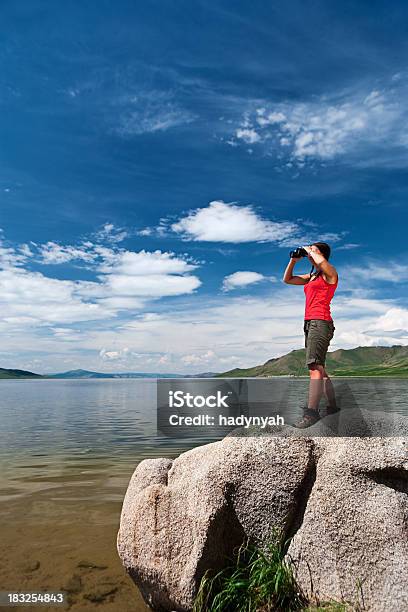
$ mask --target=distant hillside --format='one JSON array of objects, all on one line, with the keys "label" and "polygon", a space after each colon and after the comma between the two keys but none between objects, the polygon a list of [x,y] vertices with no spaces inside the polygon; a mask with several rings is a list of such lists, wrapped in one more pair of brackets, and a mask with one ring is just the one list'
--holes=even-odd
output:
[{"label": "distant hillside", "polygon": [[[379,376],[408,377],[408,346],[395,345],[391,347],[360,347],[348,350],[340,349],[327,353],[326,367],[331,376]],[[245,369],[237,368],[218,375],[220,377],[262,377],[282,375],[290,375],[299,376],[308,374],[307,368],[304,366],[305,350],[301,349],[292,351],[284,356],[268,360],[264,364]]]},{"label": "distant hillside", "polygon": [[69,371],[55,374],[41,375],[27,371],[15,369],[8,369],[0,368],[0,379],[30,378],[75,379],[104,379],[121,378],[121,379],[140,378],[204,378],[217,376],[217,374],[210,372],[188,375],[173,373],[152,373],[136,372],[114,373],[105,373],[90,371],[79,369]]},{"label": "distant hillside", "polygon": [[80,378],[85,379],[91,379],[126,378],[179,378],[183,376],[179,374],[164,373],[141,373],[137,372],[119,373],[102,373],[78,369],[60,373],[49,375],[48,378],[69,379],[76,379]]},{"label": "distant hillside", "polygon": [[213,378],[219,376],[219,374],[214,372],[203,372],[205,373],[191,374],[183,376],[186,378]]},{"label": "distant hillside", "polygon": [[8,369],[0,368],[0,379],[14,379],[19,378],[17,379],[32,378],[44,378],[40,375],[29,371],[27,371],[16,369]]},{"label": "distant hillside", "polygon": [[78,369],[77,370],[73,370],[65,372],[47,375],[50,378],[68,379],[75,378],[110,378],[113,376],[109,374],[100,373]]}]

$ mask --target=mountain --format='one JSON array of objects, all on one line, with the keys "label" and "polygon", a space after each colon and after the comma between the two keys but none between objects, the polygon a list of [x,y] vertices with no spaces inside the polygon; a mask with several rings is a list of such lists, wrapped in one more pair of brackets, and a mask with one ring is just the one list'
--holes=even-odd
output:
[{"label": "mountain", "polygon": [[185,375],[184,378],[214,378],[219,376],[219,373],[211,372],[203,372],[205,373],[191,374]]},{"label": "mountain", "polygon": [[48,375],[48,378],[67,379],[86,379],[93,378],[91,379],[124,378],[180,378],[184,376],[180,374],[162,373],[141,373],[137,372],[119,373],[102,373],[78,369],[56,374]]},{"label": "mountain", "polygon": [[[395,345],[391,347],[360,347],[353,349],[340,349],[327,353],[326,364],[327,371],[333,376],[385,376],[408,377],[408,346]],[[305,349],[299,349],[277,358],[271,359],[260,365],[244,369],[237,368],[218,375],[220,377],[263,377],[283,375],[291,375],[296,376],[309,374],[304,364],[305,356]]]},{"label": "mountain", "polygon": [[17,379],[34,378],[43,378],[41,375],[28,371],[16,369],[10,369],[0,368],[0,379],[14,379],[19,378]]},{"label": "mountain", "polygon": [[[299,376],[308,374],[307,369],[304,365],[305,349],[295,350],[283,356],[271,359],[260,365],[244,369],[238,368],[219,374],[211,372],[189,375],[169,373],[144,373],[140,372],[116,373],[102,373],[79,369],[45,376],[22,370],[0,368],[0,379],[48,378],[65,379],[78,379],[139,378],[198,378],[221,377],[263,377],[285,375]],[[327,353],[326,366],[331,376],[381,376],[408,377],[408,346],[395,345],[391,347],[360,347],[353,349],[340,349]]]},{"label": "mountain", "polygon": [[48,375],[49,378],[67,379],[76,378],[111,378],[112,376],[111,374],[107,374],[95,372],[79,369],[73,370],[65,372]]}]

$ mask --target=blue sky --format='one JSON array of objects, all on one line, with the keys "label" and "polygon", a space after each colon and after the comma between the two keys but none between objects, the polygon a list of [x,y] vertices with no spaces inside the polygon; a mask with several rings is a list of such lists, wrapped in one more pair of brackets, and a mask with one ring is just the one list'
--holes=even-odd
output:
[{"label": "blue sky", "polygon": [[182,1],[52,3],[33,1],[29,3],[4,3],[2,10],[0,69],[0,165],[0,288],[2,345],[0,365],[50,372],[80,367],[106,371],[197,372],[252,365],[302,346],[303,290],[283,285],[280,281],[290,247],[321,239],[330,242],[341,281],[332,306],[337,331],[331,348],[408,343],[406,208],[408,152],[408,10],[404,2],[189,2]]}]

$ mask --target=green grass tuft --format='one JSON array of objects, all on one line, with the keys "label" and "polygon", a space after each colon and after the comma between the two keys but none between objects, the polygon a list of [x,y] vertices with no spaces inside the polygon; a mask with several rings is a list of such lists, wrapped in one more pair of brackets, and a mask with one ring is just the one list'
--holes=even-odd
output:
[{"label": "green grass tuft", "polygon": [[285,559],[286,546],[280,543],[279,538],[275,538],[264,550],[246,542],[241,546],[235,559],[225,568],[213,576],[208,571],[202,579],[192,612],[258,612],[281,611],[290,612],[303,609],[306,603],[306,599],[297,584],[290,564]]}]

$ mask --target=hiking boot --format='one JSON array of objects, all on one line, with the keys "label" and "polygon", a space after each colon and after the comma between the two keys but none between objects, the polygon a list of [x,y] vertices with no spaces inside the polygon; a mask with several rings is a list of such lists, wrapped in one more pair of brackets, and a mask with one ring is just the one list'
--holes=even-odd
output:
[{"label": "hiking boot", "polygon": [[340,407],[336,406],[338,405],[333,406],[327,405],[326,408],[326,416],[334,414],[340,411]]},{"label": "hiking boot", "polygon": [[293,427],[300,428],[305,428],[309,427],[313,425],[320,420],[320,415],[318,410],[316,409],[303,408],[303,415],[301,419],[297,422],[293,424]]}]

